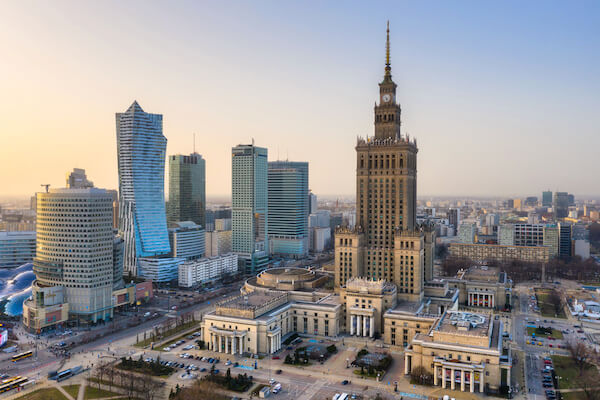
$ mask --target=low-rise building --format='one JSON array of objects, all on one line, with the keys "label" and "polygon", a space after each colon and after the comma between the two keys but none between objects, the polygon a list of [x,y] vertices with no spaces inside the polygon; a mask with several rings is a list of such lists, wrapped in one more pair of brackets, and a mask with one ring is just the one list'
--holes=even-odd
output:
[{"label": "low-rise building", "polygon": [[209,281],[221,279],[226,275],[234,275],[238,273],[238,258],[236,254],[230,253],[225,255],[220,256],[187,261],[179,265],[178,270],[178,283],[180,287],[193,287]]},{"label": "low-rise building", "polygon": [[410,374],[415,368],[422,367],[425,372],[433,375],[434,385],[446,389],[476,392],[499,392],[502,386],[509,386],[512,363],[510,348],[504,346],[503,338],[502,320],[487,314],[480,314],[458,311],[448,311],[435,322],[427,333],[417,333],[405,351],[405,374]]},{"label": "low-rise building", "polygon": [[549,248],[541,246],[511,246],[488,244],[479,244],[451,243],[449,250],[451,256],[459,258],[467,258],[476,261],[488,261],[492,260],[501,261],[506,261],[517,260],[527,262],[549,262]]},{"label": "low-rise building", "polygon": [[459,296],[459,305],[469,307],[480,307],[496,309],[511,308],[512,282],[504,271],[502,272],[495,268],[484,266],[473,266],[459,271],[456,277],[452,278],[444,278],[450,287],[457,289]]},{"label": "low-rise building", "polygon": [[0,268],[15,268],[24,264],[33,262],[36,252],[36,232],[32,231],[18,232],[19,231],[12,232],[0,231]]}]

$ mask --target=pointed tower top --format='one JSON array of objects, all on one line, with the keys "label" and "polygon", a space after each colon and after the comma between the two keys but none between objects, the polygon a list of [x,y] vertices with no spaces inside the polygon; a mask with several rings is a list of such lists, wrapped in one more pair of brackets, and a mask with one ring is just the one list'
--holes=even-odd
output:
[{"label": "pointed tower top", "polygon": [[143,110],[136,100],[134,100],[134,101],[127,110],[126,112],[143,112]]},{"label": "pointed tower top", "polygon": [[391,74],[390,55],[390,49],[389,28],[389,20],[387,21],[386,40],[386,60],[385,75],[388,76]]}]

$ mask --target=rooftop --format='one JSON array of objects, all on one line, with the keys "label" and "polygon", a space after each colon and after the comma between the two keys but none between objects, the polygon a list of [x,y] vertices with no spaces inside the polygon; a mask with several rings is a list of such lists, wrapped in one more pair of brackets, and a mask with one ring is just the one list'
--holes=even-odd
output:
[{"label": "rooftop", "polygon": [[490,318],[488,315],[457,311],[448,311],[442,318],[438,325],[435,329],[440,332],[449,333],[457,333],[475,336],[488,336],[490,323]]}]

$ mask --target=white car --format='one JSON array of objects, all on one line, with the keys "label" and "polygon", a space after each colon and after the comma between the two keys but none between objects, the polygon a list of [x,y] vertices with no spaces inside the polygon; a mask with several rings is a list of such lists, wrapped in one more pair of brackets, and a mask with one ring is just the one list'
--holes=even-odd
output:
[{"label": "white car", "polygon": [[182,349],[185,350],[190,350],[194,348],[194,347],[193,345],[190,345],[186,346]]},{"label": "white car", "polygon": [[171,350],[171,347],[165,347],[164,346],[163,351],[167,351],[167,352]]}]

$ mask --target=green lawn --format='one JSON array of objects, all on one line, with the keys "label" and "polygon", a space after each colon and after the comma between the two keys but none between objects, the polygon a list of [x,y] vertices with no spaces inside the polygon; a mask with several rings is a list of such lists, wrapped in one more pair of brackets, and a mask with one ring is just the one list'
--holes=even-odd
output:
[{"label": "green lawn", "polygon": [[112,397],[120,395],[117,393],[101,389],[96,388],[98,387],[87,386],[85,390],[84,397],[84,399],[95,399],[107,397]]},{"label": "green lawn", "polygon": [[[534,332],[536,337],[540,337],[544,338],[548,336],[548,335],[536,333],[536,332],[536,328],[531,327],[527,327],[527,336],[531,336]],[[562,339],[563,335],[561,331],[554,329],[552,329],[552,334],[549,336],[551,336],[556,339]]]},{"label": "green lawn", "polygon": [[556,318],[560,318],[567,319],[564,310],[564,306],[556,316],[555,311],[553,304],[547,302],[548,294],[547,290],[536,289],[535,292],[539,308],[542,316],[545,317]]},{"label": "green lawn", "polygon": [[[559,380],[559,389],[581,388],[581,385],[577,381],[579,374],[579,369],[570,357],[564,356],[552,356],[552,360],[556,375],[562,377]],[[599,382],[600,380],[600,374],[595,366],[591,364],[587,364],[584,369],[592,371],[596,376]]]},{"label": "green lawn", "polygon": [[17,400],[68,400],[58,389],[54,388],[43,388],[45,389],[40,389],[25,395],[17,398]]},{"label": "green lawn", "polygon": [[80,386],[79,384],[74,384],[76,385],[71,385],[63,386],[62,389],[64,390],[70,395],[74,398],[77,399]]}]

